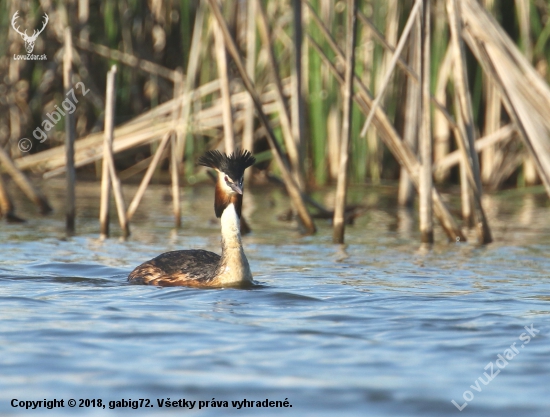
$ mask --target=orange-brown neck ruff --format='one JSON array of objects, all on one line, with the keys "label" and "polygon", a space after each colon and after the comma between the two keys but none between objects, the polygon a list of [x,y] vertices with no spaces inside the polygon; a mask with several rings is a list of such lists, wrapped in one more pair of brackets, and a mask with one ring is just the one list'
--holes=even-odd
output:
[{"label": "orange-brown neck ruff", "polygon": [[239,218],[241,217],[242,199],[242,195],[238,194],[228,194],[222,187],[220,183],[221,179],[216,182],[215,193],[215,213],[217,218],[220,218],[222,214],[225,209],[229,204],[233,203],[235,207],[235,210]]}]

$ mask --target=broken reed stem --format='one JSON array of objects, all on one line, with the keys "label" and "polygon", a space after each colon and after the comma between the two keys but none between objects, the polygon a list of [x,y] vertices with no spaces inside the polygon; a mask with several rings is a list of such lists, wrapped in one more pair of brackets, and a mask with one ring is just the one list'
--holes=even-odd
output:
[{"label": "broken reed stem", "polygon": [[[256,52],[256,28],[255,24],[256,18],[256,1],[250,0],[247,3],[247,16],[246,39],[246,71],[252,82],[255,81]],[[253,152],[254,142],[254,104],[250,96],[247,96],[245,104],[244,126],[243,131],[242,148],[251,152]],[[249,184],[252,173],[252,169],[245,170],[245,183]]]},{"label": "broken reed stem", "polygon": [[268,141],[271,148],[273,156],[281,172],[288,193],[297,211],[301,222],[305,229],[306,233],[310,234],[315,233],[316,229],[312,219],[306,207],[300,190],[294,180],[289,168],[288,162],[285,157],[272,129],[269,121],[262,107],[262,103],[253,83],[248,76],[244,67],[240,54],[227,26],[216,1],[217,0],[207,0],[210,8],[216,18],[224,36],[224,40],[228,51],[231,55],[245,87],[253,99],[255,107],[261,122],[266,132]]},{"label": "broken reed stem", "polygon": [[222,34],[218,24],[214,20],[213,27],[215,48],[218,74],[220,85],[222,108],[223,126],[225,151],[228,155],[234,152],[235,142],[234,137],[233,118],[231,104],[231,97],[228,72],[227,58]]},{"label": "broken reed stem", "polygon": [[420,39],[418,41],[422,43],[421,52],[421,63],[422,67],[421,82],[421,93],[420,112],[421,118],[419,131],[420,145],[421,166],[419,176],[419,214],[421,238],[422,243],[433,243],[434,239],[433,230],[432,198],[431,198],[433,186],[432,173],[432,145],[431,122],[430,93],[430,83],[431,79],[430,72],[431,55],[430,50],[431,46],[430,31],[430,0],[423,1],[422,14],[422,30]]},{"label": "broken reed stem", "polygon": [[462,29],[460,17],[460,9],[457,0],[447,0],[447,8],[451,37],[451,44],[453,49],[455,94],[458,104],[457,110],[461,134],[457,139],[460,148],[463,149],[465,161],[464,167],[468,170],[469,181],[473,191],[474,215],[474,220],[476,225],[479,243],[484,244],[492,242],[491,232],[481,202],[482,190],[479,163],[477,152],[475,150],[475,136],[472,107],[471,102],[467,76],[464,45],[462,39]]},{"label": "broken reed stem", "polygon": [[351,135],[353,86],[353,82],[355,63],[355,52],[356,22],[356,0],[347,0],[347,23],[346,46],[346,62],[344,83],[342,88],[343,98],[343,118],[341,139],[340,146],[340,158],[336,192],[335,208],[333,222],[333,243],[344,243],[345,219],[345,208],[347,189],[347,177],[350,139]]},{"label": "broken reed stem", "polygon": [[161,158],[171,136],[171,132],[168,132],[162,139],[147,170],[140,184],[136,193],[127,210],[126,215],[129,221],[132,219],[146,190],[158,164],[160,162]]},{"label": "broken reed stem", "polygon": [[372,120],[374,113],[383,97],[387,86],[388,86],[397,63],[404,48],[410,31],[414,24],[416,15],[421,5],[423,0],[416,0],[403,31],[400,39],[389,64],[389,66],[382,82],[377,92],[377,95],[373,103],[373,105],[369,113],[359,136],[364,137]]},{"label": "broken reed stem", "polygon": [[[76,179],[74,151],[75,131],[75,123],[73,114],[67,112],[65,123],[66,170],[66,229],[67,233],[73,233],[75,230],[75,217],[76,213],[75,202],[75,183]],[[65,37],[63,61],[63,76],[64,92],[67,97],[72,87],[72,40],[71,31],[68,26],[65,30]]]}]

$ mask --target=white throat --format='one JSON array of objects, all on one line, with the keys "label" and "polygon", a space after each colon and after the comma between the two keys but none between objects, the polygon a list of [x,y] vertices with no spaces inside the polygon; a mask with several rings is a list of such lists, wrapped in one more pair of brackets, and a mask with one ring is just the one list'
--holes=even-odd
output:
[{"label": "white throat", "polygon": [[233,203],[230,203],[225,209],[222,214],[221,219],[221,229],[222,237],[226,246],[237,248],[242,246],[241,240],[240,229],[240,220],[236,212],[235,207]]}]

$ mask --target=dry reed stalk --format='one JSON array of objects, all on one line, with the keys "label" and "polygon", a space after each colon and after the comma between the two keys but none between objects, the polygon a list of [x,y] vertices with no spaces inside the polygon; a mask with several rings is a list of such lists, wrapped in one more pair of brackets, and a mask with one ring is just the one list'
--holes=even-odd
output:
[{"label": "dry reed stalk", "polygon": [[337,179],[339,168],[340,142],[339,138],[341,133],[341,124],[339,116],[339,111],[336,105],[332,105],[327,118],[327,138],[328,144],[327,149],[328,153],[329,171],[330,178],[333,180]]},{"label": "dry reed stalk", "polygon": [[461,213],[463,221],[463,226],[470,228],[475,225],[475,218],[473,208],[473,198],[472,191],[469,184],[467,162],[461,154],[461,158],[459,164],[459,176],[460,180],[461,200]]},{"label": "dry reed stalk", "polygon": [[[500,94],[497,87],[492,80],[487,74],[483,74],[483,89],[485,96],[484,136],[490,135],[499,129],[501,122],[501,111],[502,107]],[[493,170],[497,169],[496,160],[500,159],[497,155],[500,151],[494,146],[489,146],[481,154],[481,178],[483,183],[488,183],[492,176]],[[494,0],[483,0],[484,7],[488,10],[492,10],[494,6]]]},{"label": "dry reed stalk", "polygon": [[520,40],[522,44],[524,55],[529,62],[532,62],[533,56],[533,46],[531,41],[531,37],[530,8],[530,0],[515,0],[515,1],[520,32]]},{"label": "dry reed stalk", "polygon": [[[440,111],[436,111],[434,114],[433,128],[434,150],[434,162],[437,163],[449,153],[450,145],[450,126],[446,115]],[[446,90],[449,80],[453,63],[451,46],[449,45],[446,51],[442,62],[439,67],[437,78],[436,89],[434,95],[435,99],[440,103],[445,103],[447,94]],[[439,183],[443,182],[449,177],[450,171],[444,169],[433,172],[435,181]]]},{"label": "dry reed stalk", "polygon": [[191,102],[194,96],[194,87],[196,82],[200,56],[202,39],[202,32],[205,9],[205,2],[201,1],[198,6],[196,14],[192,37],[184,87],[184,91],[181,97],[182,102],[181,119],[178,130],[178,141],[176,145],[176,158],[178,162],[180,173],[183,173],[181,165],[185,151],[185,144],[189,122],[191,107]]},{"label": "dry reed stalk", "polygon": [[356,27],[356,13],[357,5],[356,0],[348,0],[347,5],[346,62],[344,83],[342,88],[343,100],[343,113],[342,130],[340,144],[340,158],[335,201],[335,208],[333,222],[333,243],[344,243],[345,219],[345,209],[347,189],[347,178],[349,151],[349,147],[351,135],[353,89],[354,85],[353,80],[355,72],[355,49]]},{"label": "dry reed stalk", "polygon": [[[530,20],[530,0],[515,0],[520,33],[520,39],[526,59],[531,63],[533,59],[533,48],[530,36],[531,27]],[[533,185],[538,182],[538,178],[534,161],[530,158],[525,158],[523,167],[525,184],[528,185]]]},{"label": "dry reed stalk", "polygon": [[[123,234],[123,239],[130,235],[129,224],[125,212],[125,205],[120,182],[116,174],[112,150],[114,127],[114,120],[116,104],[115,83],[115,79],[117,68],[113,65],[107,75],[105,115],[105,129],[104,127],[105,142],[103,164],[108,166],[104,173],[109,176],[115,199],[119,221]],[[109,200],[107,195],[106,201],[101,203],[104,208],[106,205],[107,209],[103,208],[100,212],[101,217],[103,212],[103,218],[100,217],[100,226],[103,224],[101,220],[108,222],[108,213],[106,217],[104,211],[108,211]],[[101,237],[108,237],[108,227],[101,226]],[[107,229],[107,234],[102,232]],[[102,190],[104,186],[102,182]]]},{"label": "dry reed stalk", "polygon": [[107,162],[109,166],[109,172],[114,193],[117,210],[119,221],[120,226],[122,230],[122,237],[127,238],[130,234],[129,222],[125,214],[125,205],[123,196],[121,183],[117,176],[114,163],[114,159],[112,153],[108,153]]},{"label": "dry reed stalk", "polygon": [[258,26],[261,38],[267,55],[269,71],[271,74],[274,87],[275,98],[278,108],[279,118],[286,150],[287,150],[293,175],[298,184],[303,184],[303,179],[300,174],[299,150],[294,135],[289,111],[285,99],[282,83],[279,72],[279,66],[274,53],[270,31],[267,16],[260,0],[256,0],[257,13],[258,17]]},{"label": "dry reed stalk", "polygon": [[464,145],[467,135],[465,124],[462,118],[462,113],[460,110],[460,106],[458,94],[455,94],[454,98],[459,128],[454,133],[458,132],[456,138],[459,148],[460,155],[459,166],[459,173],[461,196],[461,211],[463,222],[463,226],[470,228],[476,224],[476,216],[473,207],[474,205],[472,188],[469,179],[469,169],[471,172],[467,152],[463,151],[468,148]]},{"label": "dry reed stalk", "polygon": [[492,190],[495,190],[501,187],[502,183],[521,167],[528,155],[526,152],[521,152],[518,154],[508,153],[504,156],[499,164],[499,169],[494,171],[492,176],[489,180],[488,188]]},{"label": "dry reed stalk", "polygon": [[128,208],[126,212],[126,217],[130,222],[133,217],[145,192],[154,173],[163,155],[165,149],[171,137],[171,132],[167,132],[163,137],[159,144],[152,160],[139,186],[137,191]]},{"label": "dry reed stalk", "polygon": [[[419,176],[420,164],[415,154],[406,143],[402,141],[386,114],[379,108],[376,112],[373,121],[373,125],[379,131],[384,142],[401,166],[405,167],[417,191],[419,186]],[[461,241],[466,241],[466,238],[445,205],[436,189],[433,188],[432,196],[434,208],[434,212],[440,221],[443,228],[449,239],[453,241],[458,238]],[[359,88],[359,92],[354,94],[354,99],[359,106],[360,110],[366,115],[369,111],[373,99],[365,85],[357,75],[354,76],[355,84]],[[308,35],[310,44],[318,53],[333,75],[340,84],[344,84],[344,79],[333,63],[328,58],[319,45]],[[342,54],[338,47],[335,52],[339,59],[342,59]]]},{"label": "dry reed stalk", "polygon": [[[400,2],[397,0],[390,0],[386,2],[385,33],[385,39],[390,46],[396,45],[395,51],[383,50],[383,55],[382,62],[380,66],[380,74],[384,74],[388,72],[390,67],[397,65],[397,60],[393,64],[394,55],[401,55],[398,49],[400,18]],[[377,77],[380,82],[383,77]],[[381,88],[377,88],[377,92],[379,92]],[[405,34],[403,30],[401,37]]]},{"label": "dry reed stalk", "polygon": [[1,174],[0,175],[0,216],[5,217],[3,218],[8,218],[13,215],[14,207],[10,197],[7,192],[5,184]]},{"label": "dry reed stalk", "polygon": [[[386,18],[386,32],[385,37],[380,37],[388,47],[384,52],[381,65],[377,67],[374,77],[376,86],[374,92],[376,93],[375,106],[383,105],[385,96],[397,63],[401,60],[401,55],[404,48],[417,13],[419,3],[418,1],[414,4],[398,43],[397,38],[398,21],[397,17],[398,7],[398,2],[393,0],[387,3],[388,10]],[[382,171],[382,164],[383,150],[375,130],[370,130],[367,139],[369,151],[368,158],[370,167],[371,177],[374,182],[379,183]],[[374,106],[368,115],[359,136],[364,137],[367,132],[368,127],[372,121]],[[371,56],[375,49],[371,48]],[[375,33],[375,30],[371,30],[370,33]],[[392,45],[398,44],[394,49]]]},{"label": "dry reed stalk", "polygon": [[[256,50],[256,27],[255,23],[256,19],[256,1],[250,0],[247,3],[246,34],[246,71],[252,82],[255,82]],[[253,152],[254,140],[254,104],[250,96],[247,96],[245,104],[245,109],[243,134],[242,141],[242,148],[251,152]],[[245,182],[249,184],[253,170],[249,169],[245,171]]]},{"label": "dry reed stalk", "polygon": [[297,161],[290,161],[290,167],[297,185],[302,192],[305,188],[304,171],[305,145],[305,115],[303,91],[302,78],[302,45],[303,41],[302,18],[302,6],[300,0],[291,0],[293,12],[293,56],[294,58],[290,76],[292,88],[291,101],[291,124],[293,137],[298,156]]},{"label": "dry reed stalk", "polygon": [[[332,35],[326,26],[315,12],[314,10],[307,0],[303,0],[303,3],[307,5],[311,16],[320,30],[326,41],[336,55],[336,59],[343,64],[344,54],[332,36]],[[438,101],[435,97],[431,96],[432,103],[435,107],[447,121],[452,128],[456,130],[456,124],[453,118],[446,109],[445,105]],[[418,74],[407,64],[400,58],[399,58],[398,62],[410,78],[417,83],[420,83]],[[381,33],[376,36],[385,42],[384,36]],[[388,47],[390,51],[395,51],[395,49],[385,43]],[[362,20],[369,22],[368,18],[363,15]],[[357,15],[361,18],[362,14],[358,9]],[[369,23],[369,28],[371,28],[372,23]],[[314,48],[319,51],[317,47]],[[310,39],[309,35],[306,36]]]},{"label": "dry reed stalk", "polygon": [[[165,122],[154,128],[150,128],[139,133],[129,133],[125,135],[116,137],[113,143],[113,153],[115,154],[137,146],[149,144],[158,139],[172,128],[172,122]],[[81,148],[78,147],[79,141],[76,141],[75,146],[76,151],[75,156],[75,167],[81,167],[96,161],[103,157],[101,144],[95,142],[93,147]],[[55,160],[45,162],[41,167],[42,170],[49,170],[42,175],[46,179],[62,174],[66,170],[65,161],[65,156],[59,157]],[[64,149],[65,146],[53,149]]]},{"label": "dry reed stalk", "polygon": [[547,116],[547,110],[550,106],[550,89],[493,18],[475,2],[471,0],[464,0],[462,6],[462,16],[466,24],[464,36],[474,54],[487,74],[494,80],[500,91],[506,110],[516,125],[522,139],[535,163],[548,195],[550,196],[550,147],[539,138],[547,137],[550,131],[550,121]]},{"label": "dry reed stalk", "polygon": [[45,214],[51,212],[52,210],[46,198],[34,187],[30,181],[18,167],[14,163],[4,149],[0,146],[0,164],[3,168],[5,172],[9,174],[16,184],[31,201],[37,205],[41,214]]},{"label": "dry reed stalk", "polygon": [[431,121],[430,94],[430,83],[431,79],[430,70],[431,57],[430,20],[430,0],[416,3],[424,3],[421,12],[422,30],[420,39],[421,45],[421,92],[419,138],[420,154],[422,163],[419,174],[419,215],[421,239],[422,243],[433,243],[434,239],[433,232],[433,209],[431,196],[433,191],[432,178],[432,144]]},{"label": "dry reed stalk", "polygon": [[[65,165],[66,161],[65,150],[65,146],[63,145],[31,155],[16,159],[14,162],[19,169],[26,170],[31,170],[35,172],[42,172],[58,168]],[[153,132],[147,132],[152,129],[153,122],[141,122],[139,123],[130,123],[120,127],[115,130],[115,153],[127,148],[128,144],[123,144],[123,139],[132,139],[132,137],[139,136],[136,141],[130,140],[130,143],[136,142],[136,144],[144,142]],[[75,163],[77,168],[79,165],[79,160],[85,159],[90,156],[90,152],[100,154],[103,143],[103,133],[94,133],[75,141]],[[169,128],[172,122],[161,122],[153,128]],[[122,145],[122,149],[117,149],[118,145]],[[99,148],[96,152],[95,148]],[[143,132],[147,133],[144,136]]]},{"label": "dry reed stalk", "polygon": [[116,97],[114,93],[114,78],[116,74],[116,66],[113,66],[107,75],[106,99],[105,108],[105,122],[103,136],[103,153],[102,176],[100,196],[100,213],[99,217],[100,227],[100,237],[103,239],[109,237],[110,233],[110,215],[109,211],[110,205],[110,200],[111,178],[109,171],[109,167],[107,162],[109,154],[112,154],[113,130],[114,123],[113,118]]},{"label": "dry reed stalk", "polygon": [[[388,50],[384,50],[380,65],[376,67],[375,81],[376,85],[374,93],[382,95],[381,102],[382,107],[385,103],[385,99],[391,92],[394,88],[393,83],[386,87],[382,84],[386,82],[382,75],[387,73],[388,83],[391,77],[389,73],[394,72],[389,70],[390,66],[395,67],[396,62],[392,63],[395,59],[395,55],[401,55],[398,43],[399,15],[398,11],[400,2],[397,0],[386,1],[386,16],[385,39],[390,46],[397,45],[396,50],[392,52]],[[371,178],[374,183],[380,183],[383,169],[383,160],[384,152],[382,144],[376,132],[373,128],[367,139],[369,149],[368,156],[370,164]],[[390,90],[389,94],[386,90]],[[375,48],[372,48],[373,53]]]},{"label": "dry reed stalk", "polygon": [[176,151],[177,141],[176,137],[177,133],[173,132],[170,138],[170,163],[171,185],[171,189],[173,201],[173,212],[175,225],[176,229],[181,227],[181,213],[180,190],[179,174],[178,165],[178,161],[176,157]]},{"label": "dry reed stalk", "polygon": [[[173,210],[175,225],[176,228],[181,227],[181,209],[180,200],[179,167],[176,151],[177,144],[179,140],[179,135],[184,134],[176,129],[170,134],[170,163],[171,185],[173,204]],[[174,84],[174,99],[179,101],[181,103],[179,99],[183,93],[183,74],[178,70],[178,75]],[[179,113],[181,109],[181,105],[179,105],[173,113],[173,118],[174,126],[176,127],[178,121]]]},{"label": "dry reed stalk", "polygon": [[[159,138],[165,133],[164,129],[170,130],[173,126],[173,114],[175,110],[181,108],[181,101],[170,100],[124,124],[115,129],[114,146],[113,152],[117,153],[131,146],[137,146]],[[48,176],[58,175],[64,171],[65,157],[65,148],[61,146],[23,157],[14,161],[20,169],[32,169],[37,172],[42,172],[46,170],[54,170],[64,167],[58,171]],[[76,168],[102,158],[103,140],[103,133],[94,133],[76,141],[75,145]],[[191,95],[195,94],[201,97],[216,92],[219,88],[219,81],[215,80],[196,89]],[[244,99],[245,93],[237,97]],[[215,126],[221,126],[221,117],[220,122]],[[217,113],[221,114],[221,106]]]},{"label": "dry reed stalk", "polygon": [[462,131],[461,137],[457,139],[460,148],[463,149],[470,185],[473,191],[474,213],[479,243],[484,244],[492,242],[492,238],[490,229],[482,206],[482,190],[478,157],[477,152],[475,152],[475,134],[473,116],[467,77],[464,45],[462,41],[462,23],[460,19],[461,14],[457,0],[447,0],[447,8],[451,37],[451,44],[453,49],[454,71],[454,80],[457,102],[458,102],[457,113],[461,122],[459,125]]},{"label": "dry reed stalk", "polygon": [[525,185],[529,186],[538,184],[539,180],[537,172],[535,163],[532,158],[528,156],[524,159],[523,169]]},{"label": "dry reed stalk", "polygon": [[[145,170],[148,168],[154,156],[152,155],[141,160],[135,164],[124,170],[119,172],[118,175],[119,178],[122,182]],[[163,155],[163,160],[167,155],[166,149]]]},{"label": "dry reed stalk", "polygon": [[[488,148],[493,146],[498,143],[510,140],[515,130],[511,124],[502,127],[493,133],[476,140],[475,147],[476,152],[483,152]],[[462,156],[460,149],[448,154],[443,158],[433,164],[434,175],[441,171],[447,171],[451,168],[460,163]]]},{"label": "dry reed stalk", "polygon": [[82,41],[87,41],[89,36],[89,30],[86,24],[88,22],[89,14],[89,0],[78,0],[78,23],[82,28],[79,33],[79,36]]},{"label": "dry reed stalk", "polygon": [[[486,136],[494,133],[499,129],[501,121],[501,99],[497,88],[491,79],[484,74],[485,83],[484,84],[485,100],[486,104],[485,109],[484,135]],[[497,151],[496,146],[488,146],[481,154],[481,177],[483,182],[487,183],[492,175],[492,171],[496,168],[495,163],[495,155]]]},{"label": "dry reed stalk", "polygon": [[175,71],[162,66],[147,60],[139,58],[131,54],[117,50],[109,48],[103,45],[96,44],[85,39],[79,38],[75,38],[74,41],[76,46],[81,49],[98,54],[99,55],[112,60],[117,61],[128,66],[140,69],[150,74],[157,75],[162,77],[171,81],[175,81]]},{"label": "dry reed stalk", "polygon": [[384,96],[385,91],[390,81],[398,60],[406,44],[407,39],[415,21],[415,18],[421,5],[423,0],[416,0],[409,16],[394,54],[389,62],[388,67],[383,80],[380,84],[377,90],[377,95],[373,103],[373,106],[370,111],[359,136],[364,137],[371,122],[375,112]]},{"label": "dry reed stalk", "polygon": [[213,27],[215,50],[218,74],[221,85],[221,95],[223,120],[224,142],[225,152],[229,154],[233,153],[235,146],[233,122],[233,118],[231,104],[231,94],[229,84],[229,78],[226,53],[223,40],[223,35],[221,34],[221,30],[216,22],[213,22]]},{"label": "dry reed stalk", "polygon": [[[75,189],[76,175],[74,162],[75,123],[73,114],[67,113],[65,123],[65,137],[66,161],[66,184],[67,188],[66,197],[66,231],[72,234],[75,230],[75,218],[76,214],[75,201]],[[72,41],[71,30],[67,27],[65,30],[63,65],[63,76],[64,92],[67,97],[72,87]]]},{"label": "dry reed stalk", "polygon": [[110,237],[110,201],[111,179],[109,171],[109,167],[107,162],[108,156],[112,152],[113,132],[113,128],[114,124],[113,117],[116,96],[114,94],[114,78],[116,74],[116,66],[113,66],[107,75],[106,99],[105,108],[105,122],[103,136],[103,154],[102,175],[100,195],[100,211],[99,215],[100,229],[100,236],[102,239]]},{"label": "dry reed stalk", "polygon": [[[358,9],[357,15],[360,21],[366,26],[367,26],[371,35],[376,38],[385,49],[393,54],[396,52],[396,48],[389,44],[385,37],[376,27],[374,23],[359,10]],[[413,69],[400,57],[397,60],[397,65],[403,70],[418,83],[419,79],[418,73]],[[306,3],[310,9],[312,7],[307,1]]]},{"label": "dry reed stalk", "polygon": [[210,9],[216,18],[222,30],[227,50],[231,55],[245,87],[253,99],[256,110],[264,128],[267,134],[267,138],[272,151],[273,156],[281,172],[288,193],[303,225],[307,233],[313,233],[317,230],[305,205],[301,192],[290,171],[288,163],[278,143],[269,121],[262,108],[262,104],[253,84],[247,74],[239,52],[231,35],[219,8],[215,0],[208,0]]},{"label": "dry reed stalk", "polygon": [[[357,14],[360,20],[369,28],[371,32],[381,44],[386,49],[393,53],[395,52],[395,48],[388,44],[383,34],[380,33],[376,28],[373,22],[368,18],[359,10]],[[325,36],[327,42],[335,52],[340,49],[331,37],[330,33],[324,24],[316,15],[310,4],[305,0],[302,1],[308,6],[313,17],[319,28]],[[454,120],[447,110],[443,100],[440,100],[432,95],[431,98],[432,103],[439,112],[447,121],[451,127],[455,128],[456,124]],[[420,81],[418,72],[416,71],[402,59],[400,57],[397,61],[397,64],[417,85]],[[450,73],[451,60],[449,61],[446,70]],[[337,59],[339,55],[337,52]]]},{"label": "dry reed stalk", "polygon": [[[376,64],[375,53],[376,47],[373,33],[375,29],[368,27],[358,27],[358,37],[357,44],[362,46],[358,48],[358,57],[361,61],[362,71],[362,79],[365,84],[369,86],[373,85],[376,75]],[[370,128],[367,132],[366,143],[362,144],[366,148],[363,152],[364,162],[365,166],[360,174],[365,178],[369,176],[373,184],[379,183],[379,168],[376,164],[378,149],[379,141],[376,136],[377,132],[374,128]],[[330,20],[322,24],[329,31]],[[344,63],[337,59],[336,63],[340,68]],[[360,7],[357,8],[357,17],[361,12]],[[385,41],[384,35],[380,35]],[[338,102],[336,105],[341,106]],[[324,66],[326,72],[326,66]]]},{"label": "dry reed stalk", "polygon": [[[420,86],[409,76],[406,81],[407,85],[404,128],[403,137],[403,141],[409,145],[412,150],[416,151],[418,144],[419,118],[418,105],[421,95]],[[417,13],[415,28],[411,34],[409,50],[409,63],[416,73],[421,73],[421,43],[419,40],[421,37],[421,23],[419,15]],[[398,205],[411,207],[414,200],[414,187],[405,168],[401,167],[400,172],[398,195]]]}]

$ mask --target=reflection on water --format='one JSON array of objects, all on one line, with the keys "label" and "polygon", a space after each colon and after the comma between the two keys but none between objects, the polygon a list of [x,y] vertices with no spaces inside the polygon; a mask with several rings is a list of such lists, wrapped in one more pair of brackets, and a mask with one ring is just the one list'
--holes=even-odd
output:
[{"label": "reflection on water", "polygon": [[[48,194],[59,196],[52,201],[57,213],[44,220],[22,201],[16,202],[27,224],[1,225],[2,255],[0,263],[1,346],[0,407],[1,415],[42,415],[53,411],[14,409],[9,402],[15,398],[22,400],[100,398],[104,402],[143,398],[151,400],[155,408],[141,409],[64,408],[56,411],[78,415],[157,414],[157,399],[228,400],[229,408],[195,408],[196,415],[213,416],[230,414],[318,416],[351,415],[386,416],[439,416],[459,414],[451,399],[461,405],[471,398],[460,415],[493,416],[546,416],[550,405],[547,389],[549,366],[550,222],[546,197],[501,194],[485,197],[496,243],[483,247],[471,244],[446,243],[443,231],[436,229],[436,243],[431,250],[420,250],[415,213],[395,209],[395,187],[359,188],[350,192],[350,203],[369,208],[346,232],[346,245],[333,245],[329,222],[318,221],[319,234],[300,238],[291,222],[277,220],[288,208],[288,200],[280,190],[254,189],[246,195],[245,213],[254,232],[243,239],[257,286],[250,290],[205,290],[127,285],[126,276],[136,265],[164,251],[200,247],[219,252],[219,225],[212,211],[212,190],[208,187],[183,190],[183,229],[173,230],[168,187],[154,187],[146,195],[132,225],[132,236],[126,243],[116,238],[102,241],[98,238],[97,184],[83,184],[79,189],[78,235],[69,239],[63,237],[62,183],[50,182]],[[531,324],[540,331],[487,386],[476,381],[483,373]],[[230,401],[288,399],[293,408],[232,409]],[[180,414],[188,410],[163,408],[164,413]],[[111,232],[119,233],[115,223]]]}]

